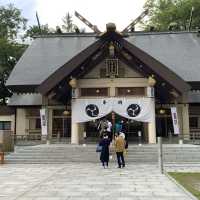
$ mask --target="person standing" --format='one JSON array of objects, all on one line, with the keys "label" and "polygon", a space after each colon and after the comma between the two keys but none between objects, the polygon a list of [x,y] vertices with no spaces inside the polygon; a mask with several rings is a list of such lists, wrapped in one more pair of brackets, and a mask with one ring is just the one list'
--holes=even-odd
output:
[{"label": "person standing", "polygon": [[124,154],[125,146],[125,141],[123,137],[124,136],[116,135],[115,138],[115,142],[114,142],[116,154],[117,155],[118,167],[118,168],[125,167],[125,162],[123,152]]},{"label": "person standing", "polygon": [[117,121],[115,124],[115,133],[119,134],[119,133],[122,129],[122,124],[119,122],[121,121]]},{"label": "person standing", "polygon": [[108,127],[108,124],[106,119],[105,117],[102,121],[101,119],[97,128],[99,131],[100,138],[103,138],[103,135],[106,131]]},{"label": "person standing", "polygon": [[108,119],[107,121],[107,129],[108,137],[110,140],[111,142],[112,140],[112,124]]},{"label": "person standing", "polygon": [[100,141],[99,146],[102,146],[102,148],[100,156],[100,160],[102,164],[102,165],[104,168],[108,167],[109,157],[109,151],[110,139],[109,139],[107,134],[105,135],[104,135],[102,140]]}]

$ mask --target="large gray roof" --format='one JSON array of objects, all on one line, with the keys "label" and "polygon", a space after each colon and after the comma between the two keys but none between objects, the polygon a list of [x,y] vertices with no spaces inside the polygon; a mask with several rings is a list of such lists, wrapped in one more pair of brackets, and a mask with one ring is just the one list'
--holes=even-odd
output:
[{"label": "large gray roof", "polygon": [[41,83],[60,67],[72,58],[90,45],[96,40],[95,37],[79,37],[70,36],[66,37],[50,37],[36,38],[33,42],[28,48],[14,68],[7,82],[7,85],[38,85]]},{"label": "large gray roof", "polygon": [[[87,35],[83,36],[72,35],[70,36],[44,37],[35,39],[18,62],[11,74],[7,82],[7,85],[39,85],[60,67],[80,52],[96,41],[95,35]],[[135,33],[126,38],[126,40],[135,45],[165,65],[186,81],[200,81],[199,71],[200,69],[200,37],[197,37],[197,33],[178,32],[180,33]]]},{"label": "large gray roof", "polygon": [[165,65],[186,81],[200,81],[200,75],[199,77],[200,69],[200,37],[197,36],[197,33],[173,33],[175,34],[169,33],[161,34],[143,34],[126,38],[129,42],[135,45]]}]

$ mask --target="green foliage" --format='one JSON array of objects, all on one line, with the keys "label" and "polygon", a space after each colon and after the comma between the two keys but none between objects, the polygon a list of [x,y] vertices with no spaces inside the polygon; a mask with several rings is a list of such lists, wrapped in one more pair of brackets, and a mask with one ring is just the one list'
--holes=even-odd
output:
[{"label": "green foliage", "polygon": [[67,12],[65,16],[64,16],[62,20],[64,24],[62,26],[63,31],[67,33],[74,33],[72,32],[79,33],[85,33],[85,28],[80,28],[75,24],[73,23],[72,14],[71,16],[69,12]]},{"label": "green foliage", "polygon": [[27,45],[21,44],[19,44],[13,41],[9,41],[4,38],[0,38],[0,104],[5,104],[6,102],[6,98],[11,96],[11,92],[5,87],[5,83],[10,73],[14,66],[21,56],[27,47]]},{"label": "green foliage", "polygon": [[191,173],[183,172],[170,172],[169,175],[171,176],[186,189],[199,199],[200,199],[200,189],[199,185],[200,181],[200,173],[190,172]]},{"label": "green foliage", "polygon": [[62,29],[68,33],[73,32],[74,32],[74,26],[73,22],[72,17],[69,12],[67,13],[66,14],[63,18],[62,20],[64,24],[62,25]]},{"label": "green foliage", "polygon": [[149,13],[147,22],[143,23],[145,29],[148,29],[153,26],[158,31],[168,31],[169,30],[170,25],[172,30],[187,30],[189,26],[190,16],[192,8],[193,6],[194,8],[193,17],[191,29],[195,29],[200,26],[200,1],[198,0],[147,0],[147,1],[144,8],[149,9]]},{"label": "green foliage", "polygon": [[25,36],[23,37],[28,37],[33,38],[35,36],[39,35],[43,35],[48,34],[53,32],[55,30],[50,29],[48,26],[48,24],[44,25],[41,25],[40,29],[41,28],[40,30],[39,27],[35,25],[29,27],[29,28],[26,32]]},{"label": "green foliage", "polygon": [[[34,36],[47,34],[52,33],[61,34],[62,32],[60,28],[56,26],[56,30],[49,28],[47,24],[45,25],[41,25],[41,29],[35,25],[31,26],[26,30],[26,26],[27,20],[21,15],[21,11],[17,8],[10,4],[6,6],[0,6],[0,104],[6,104],[6,99],[13,94],[6,88],[5,84],[8,77],[11,71],[27,47],[29,45],[19,44],[15,39],[19,39],[18,34],[21,32],[26,31],[23,38],[33,38]],[[63,19],[64,25],[61,27],[67,32],[75,32],[79,33],[85,30],[80,31],[78,27],[72,23],[72,17],[68,12]]]},{"label": "green foliage", "polygon": [[7,72],[5,73],[9,73],[13,68],[16,63],[17,59],[18,61],[19,59],[26,48],[28,46],[24,44],[20,44],[14,41],[9,41],[4,38],[0,38],[0,72],[1,73],[5,71]]},{"label": "green foliage", "polygon": [[6,102],[7,97],[11,97],[11,92],[6,88],[5,83],[9,75],[9,74],[18,60],[21,56],[25,49],[26,49],[27,45],[17,43],[14,39],[16,38],[19,31],[25,29],[25,25],[27,20],[21,16],[21,14],[20,10],[16,8],[12,5],[9,5],[6,7],[1,6],[0,9],[0,104],[5,104]]},{"label": "green foliage", "polygon": [[5,6],[0,6],[0,36],[1,38],[5,38],[14,39],[19,31],[20,30],[25,30],[26,26],[27,19],[23,18],[21,15],[21,11],[13,6],[12,4],[7,5],[9,6],[3,7]]}]

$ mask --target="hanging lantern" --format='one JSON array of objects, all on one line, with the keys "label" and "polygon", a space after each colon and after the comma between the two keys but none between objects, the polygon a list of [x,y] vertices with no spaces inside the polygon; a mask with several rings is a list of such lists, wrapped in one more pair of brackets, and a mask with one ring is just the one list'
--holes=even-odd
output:
[{"label": "hanging lantern", "polygon": [[74,78],[73,78],[69,81],[69,85],[73,88],[76,88],[77,86],[77,80]]},{"label": "hanging lantern", "polygon": [[152,87],[156,84],[156,81],[153,76],[154,75],[150,76],[149,76],[148,80],[148,84],[151,88]]},{"label": "hanging lantern", "polygon": [[67,110],[66,109],[63,113],[63,115],[69,115],[71,113]]},{"label": "hanging lantern", "polygon": [[165,109],[161,108],[159,111],[160,114],[165,114],[166,110],[165,112]]},{"label": "hanging lantern", "polygon": [[97,94],[101,92],[100,91],[98,88],[96,91]]}]

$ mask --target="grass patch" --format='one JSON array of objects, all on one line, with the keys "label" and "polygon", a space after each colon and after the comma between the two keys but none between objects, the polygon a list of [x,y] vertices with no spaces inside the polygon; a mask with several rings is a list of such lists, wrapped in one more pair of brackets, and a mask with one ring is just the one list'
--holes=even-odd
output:
[{"label": "grass patch", "polygon": [[182,173],[172,172],[167,173],[171,176],[187,190],[190,192],[200,200],[200,173]]}]

